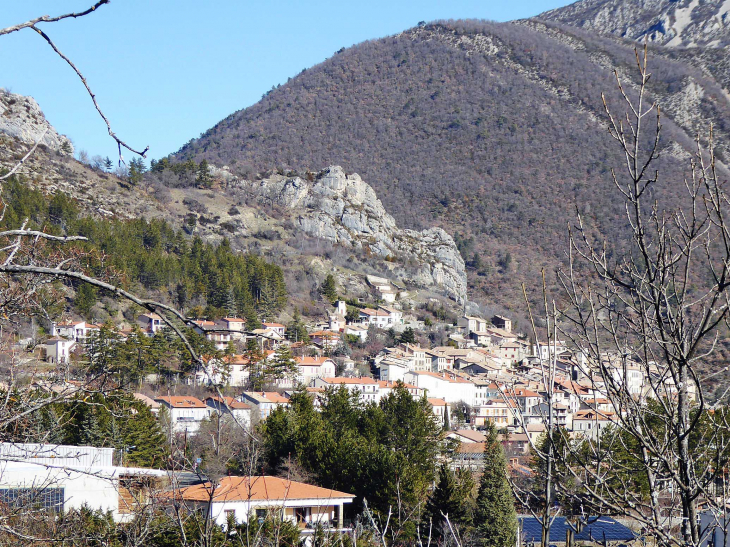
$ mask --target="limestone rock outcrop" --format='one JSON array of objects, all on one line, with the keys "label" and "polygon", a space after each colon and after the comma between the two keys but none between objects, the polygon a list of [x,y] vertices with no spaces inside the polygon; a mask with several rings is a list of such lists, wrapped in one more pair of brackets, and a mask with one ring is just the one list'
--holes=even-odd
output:
[{"label": "limestone rock outcrop", "polygon": [[6,134],[26,144],[33,145],[43,135],[41,143],[50,149],[68,155],[73,155],[73,146],[67,137],[58,133],[55,129],[46,119],[38,103],[31,97],[11,93],[4,89],[0,89],[0,134]]},{"label": "limestone rock outcrop", "polygon": [[402,281],[440,290],[455,300],[464,301],[467,284],[465,265],[452,237],[442,229],[436,227],[420,231],[399,228],[391,215],[387,213],[372,187],[355,174],[346,174],[340,166],[331,166],[320,172],[312,182],[303,178],[277,175],[259,181],[243,183],[248,193],[262,204],[282,206],[292,210],[295,224],[308,235],[366,251],[387,259],[391,267],[390,274],[399,277]]}]

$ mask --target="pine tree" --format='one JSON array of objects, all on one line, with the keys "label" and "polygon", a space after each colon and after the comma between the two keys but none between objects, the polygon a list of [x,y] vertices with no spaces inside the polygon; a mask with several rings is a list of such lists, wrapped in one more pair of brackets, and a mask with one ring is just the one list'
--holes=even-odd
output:
[{"label": "pine tree", "polygon": [[136,185],[142,181],[143,176],[146,171],[146,167],[142,158],[135,158],[130,161],[129,168],[129,175],[128,175],[130,184]]},{"label": "pine tree", "polygon": [[74,306],[78,312],[82,317],[87,318],[91,311],[91,308],[96,304],[97,300],[96,289],[91,285],[86,283],[82,283],[77,287],[74,302]]},{"label": "pine tree", "polygon": [[287,327],[286,334],[287,339],[297,342],[309,342],[309,335],[301,319],[301,315],[298,308],[295,308],[293,318]]},{"label": "pine tree", "polygon": [[257,309],[259,316],[263,318],[265,321],[274,319],[278,308],[278,302],[275,288],[272,283],[265,281],[260,288],[260,296],[257,305]]},{"label": "pine tree", "polygon": [[328,274],[320,287],[319,292],[326,298],[332,302],[336,301],[338,297],[337,293],[335,277],[331,274]]},{"label": "pine tree", "polygon": [[200,163],[197,170],[196,183],[199,187],[206,188],[210,188],[212,185],[212,179],[209,172],[209,165],[207,160],[203,159]]},{"label": "pine tree", "polygon": [[103,162],[103,167],[105,171],[110,172],[113,166],[113,164],[112,160],[108,157],[106,157]]},{"label": "pine tree", "polygon": [[466,498],[457,481],[455,476],[446,463],[442,463],[439,474],[439,482],[429,498],[426,505],[423,524],[427,535],[430,526],[433,539],[438,542],[451,534],[444,516],[447,516],[455,531],[467,521]]},{"label": "pine tree", "polygon": [[143,404],[135,404],[136,414],[130,414],[126,419],[123,438],[126,451],[124,464],[142,467],[162,467],[166,464],[167,452],[167,443],[163,428],[147,406]]},{"label": "pine tree", "polygon": [[401,334],[399,340],[400,343],[414,344],[416,342],[415,333],[411,327],[407,327]]},{"label": "pine tree", "polygon": [[230,317],[237,317],[238,311],[237,305],[235,297],[233,287],[229,286],[225,297],[224,308]]},{"label": "pine tree", "polygon": [[278,379],[289,378],[296,375],[296,363],[289,347],[285,345],[281,345],[275,352],[273,359],[267,361],[268,365],[266,368],[267,382]]},{"label": "pine tree", "polygon": [[512,547],[516,543],[517,521],[512,492],[507,479],[507,464],[502,445],[498,440],[497,431],[493,424],[489,422],[487,430],[487,439],[483,456],[484,470],[480,483],[476,504],[476,530],[479,543],[484,547]]}]

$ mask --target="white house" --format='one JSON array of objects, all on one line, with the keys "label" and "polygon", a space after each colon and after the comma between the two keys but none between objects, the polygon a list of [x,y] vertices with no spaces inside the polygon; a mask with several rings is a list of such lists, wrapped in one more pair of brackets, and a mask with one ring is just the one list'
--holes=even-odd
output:
[{"label": "white house", "polygon": [[494,315],[491,320],[492,324],[496,327],[504,330],[508,332],[512,332],[512,320],[504,316],[498,315]]},{"label": "white house", "polygon": [[175,432],[196,432],[200,426],[200,422],[210,415],[211,410],[205,403],[194,397],[190,396],[161,396],[154,399],[163,407],[167,408]]},{"label": "white house", "polygon": [[226,355],[221,358],[212,358],[205,361],[204,367],[198,369],[195,374],[196,384],[209,386],[214,385],[220,386],[224,385],[237,386],[243,386],[247,384],[250,376],[250,361],[246,356],[239,354]]},{"label": "white house", "polygon": [[160,315],[152,312],[140,315],[137,319],[137,323],[143,332],[148,336],[153,336],[158,332],[166,327],[166,325]]},{"label": "white house", "polygon": [[336,364],[332,359],[324,357],[296,357],[295,359],[297,370],[297,381],[307,386],[316,378],[333,377],[336,375]]},{"label": "white house", "polygon": [[283,338],[285,336],[286,328],[283,324],[275,323],[262,323],[262,327],[266,330],[274,332]]},{"label": "white house", "polygon": [[69,511],[87,506],[92,509],[111,513],[114,520],[120,522],[131,520],[136,509],[150,502],[166,476],[167,471],[113,466],[113,448],[32,444],[0,443],[0,503],[7,507],[32,505],[51,512]]},{"label": "white house", "polygon": [[238,399],[248,404],[252,407],[251,419],[255,421],[258,420],[264,420],[270,415],[272,411],[281,406],[288,407],[289,403],[288,399],[284,396],[276,392],[243,392]]},{"label": "white house", "polygon": [[426,367],[433,372],[441,372],[448,369],[449,370],[453,369],[455,360],[451,351],[454,348],[446,347],[437,347],[430,350],[425,350],[425,353],[427,364],[430,359],[430,367]]},{"label": "white house", "polygon": [[465,315],[457,320],[457,326],[458,326],[465,330],[467,335],[473,332],[480,332],[485,331],[489,323],[486,320],[476,316]]},{"label": "white house", "polygon": [[611,412],[598,412],[594,410],[580,410],[572,416],[572,428],[576,435],[588,437],[594,439],[598,438],[603,430],[607,427],[612,424],[615,419],[615,415]]},{"label": "white house", "polygon": [[443,399],[439,398],[430,397],[426,399],[432,405],[433,412],[437,419],[439,425],[444,426],[446,417],[449,415],[449,406],[447,402]]},{"label": "white house", "polygon": [[85,342],[86,340],[91,334],[100,330],[100,326],[82,321],[77,321],[79,322],[59,323],[61,324],[52,323],[51,334],[52,337],[62,337],[70,339],[76,342]]},{"label": "white house", "polygon": [[330,378],[316,378],[314,381],[314,387],[321,387],[321,388],[345,386],[353,393],[358,393],[363,402],[371,402],[378,403],[380,399],[379,383],[371,378],[364,377],[360,378],[328,377]]},{"label": "white house", "polygon": [[245,337],[245,330],[246,320],[242,318],[232,317],[224,317],[219,322],[220,326],[228,331],[232,340],[243,340]]},{"label": "white house", "polygon": [[555,340],[551,340],[549,343],[545,342],[540,342],[532,345],[532,355],[538,357],[543,361],[547,361],[551,355],[559,355],[566,352],[568,348],[565,341]]},{"label": "white house", "polygon": [[172,492],[168,496],[179,503],[183,503],[191,509],[199,509],[218,525],[225,527],[231,517],[237,523],[247,522],[251,516],[261,519],[269,514],[296,524],[303,535],[313,535],[319,524],[330,532],[340,532],[345,531],[343,519],[344,505],[352,502],[355,496],[347,493],[327,489],[281,478],[269,476],[254,476],[244,477],[228,476],[220,479],[219,483],[214,486],[210,483],[195,485]]},{"label": "white house", "polygon": [[251,406],[247,404],[230,397],[211,396],[204,400],[209,409],[222,416],[230,415],[234,418],[237,424],[249,428],[251,424]]},{"label": "white house", "polygon": [[379,328],[388,328],[393,322],[391,317],[387,312],[370,308],[364,308],[359,310],[359,319],[362,325],[373,325]]},{"label": "white house", "polygon": [[345,335],[357,336],[361,342],[367,342],[368,330],[367,326],[361,325],[354,324],[350,325],[346,325],[344,328]]},{"label": "white house", "polygon": [[386,312],[394,324],[399,324],[403,322],[403,316],[402,311],[392,307],[388,306],[384,306],[380,305],[382,306],[378,306],[378,310]]},{"label": "white house", "polygon": [[62,364],[70,362],[70,354],[76,343],[72,340],[56,336],[51,338],[45,342],[45,346],[46,358],[49,362]]},{"label": "white house", "polygon": [[443,399],[449,403],[454,403],[462,401],[474,406],[476,395],[476,388],[473,382],[453,373],[447,372],[438,373],[426,371],[409,371],[405,376],[404,381],[423,389],[428,397],[434,397]]},{"label": "white house", "polygon": [[214,343],[216,349],[222,351],[226,349],[231,339],[231,333],[225,331],[223,327],[217,324],[213,321],[205,320],[195,320],[191,321],[196,325],[193,328],[195,332],[205,335],[206,339]]},{"label": "white house", "polygon": [[378,309],[364,308],[359,311],[359,319],[362,325],[375,325],[376,327],[386,329],[398,324],[402,324],[402,312],[393,308],[385,306],[378,306]]},{"label": "white house", "polygon": [[387,356],[379,362],[379,380],[395,382],[404,380],[406,373],[410,371],[407,360],[393,356]]}]

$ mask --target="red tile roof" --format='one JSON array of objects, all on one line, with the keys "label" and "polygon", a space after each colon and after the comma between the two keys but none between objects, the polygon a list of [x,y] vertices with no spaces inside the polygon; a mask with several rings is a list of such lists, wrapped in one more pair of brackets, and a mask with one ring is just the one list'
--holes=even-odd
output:
[{"label": "red tile roof", "polygon": [[[211,401],[218,403],[222,406],[227,405],[231,409],[251,409],[250,405],[239,401],[231,397],[225,397],[212,396],[207,398],[206,397],[206,402]],[[225,405],[222,404],[225,402]]]},{"label": "red tile roof", "polygon": [[365,384],[370,385],[378,383],[370,378],[365,377],[359,378],[335,377],[336,378],[329,377],[331,378],[322,378],[322,382],[323,381],[329,384],[345,384],[352,385]]},{"label": "red tile roof", "polygon": [[155,398],[155,401],[161,401],[166,403],[170,406],[176,408],[206,408],[206,404],[194,397],[188,396],[163,396]]},{"label": "red tile roof", "polygon": [[325,500],[346,498],[353,499],[355,495],[271,476],[243,477],[222,477],[218,486],[212,491],[211,483],[197,485],[181,489],[171,495],[187,500],[207,502],[211,500],[215,502],[258,501],[311,500]]}]

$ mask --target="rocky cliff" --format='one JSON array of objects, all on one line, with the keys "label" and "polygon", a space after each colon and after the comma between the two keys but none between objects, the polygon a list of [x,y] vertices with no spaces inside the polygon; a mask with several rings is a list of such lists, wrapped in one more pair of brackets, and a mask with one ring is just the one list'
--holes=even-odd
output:
[{"label": "rocky cliff", "polygon": [[251,198],[263,205],[284,207],[292,212],[295,226],[307,235],[364,251],[383,258],[396,265],[390,272],[404,281],[443,292],[457,301],[465,300],[467,283],[465,265],[452,237],[441,228],[432,228],[421,231],[400,229],[391,215],[387,213],[373,189],[356,174],[346,174],[340,166],[331,166],[321,172],[311,181],[302,178],[277,175],[258,181],[241,183]]},{"label": "rocky cliff", "polygon": [[41,143],[53,151],[68,155],[73,155],[73,147],[69,139],[65,135],[60,135],[46,119],[39,105],[33,98],[12,93],[0,88],[0,133],[8,135],[25,144],[34,145],[42,135]]},{"label": "rocky cliff", "polygon": [[642,42],[646,38],[651,42],[670,47],[724,47],[730,44],[730,1],[726,0],[582,0],[571,5],[541,14],[538,18],[553,20],[606,34],[611,34]]}]

